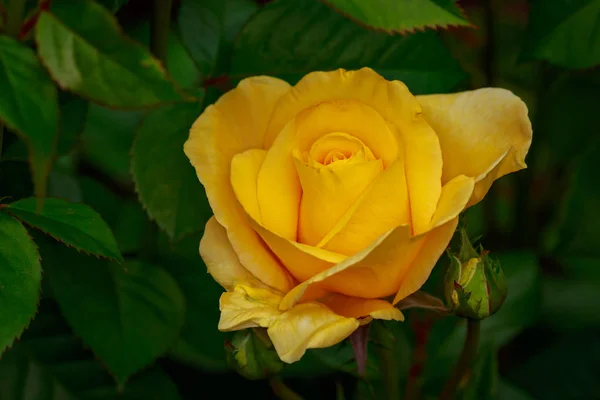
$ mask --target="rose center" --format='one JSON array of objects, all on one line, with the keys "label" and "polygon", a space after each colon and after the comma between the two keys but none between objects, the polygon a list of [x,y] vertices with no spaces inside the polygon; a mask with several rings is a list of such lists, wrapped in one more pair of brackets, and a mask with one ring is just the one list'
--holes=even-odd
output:
[{"label": "rose center", "polygon": [[305,155],[305,161],[315,167],[324,167],[322,166],[337,167],[338,163],[354,161],[370,161],[376,159],[369,148],[361,141],[355,137],[345,133],[339,132],[333,132],[323,136],[313,143],[310,149]]}]

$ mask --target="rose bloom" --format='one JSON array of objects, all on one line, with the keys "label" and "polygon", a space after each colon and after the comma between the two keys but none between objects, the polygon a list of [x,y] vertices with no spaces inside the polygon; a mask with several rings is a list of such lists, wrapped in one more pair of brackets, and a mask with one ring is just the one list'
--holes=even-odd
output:
[{"label": "rose bloom", "polygon": [[220,331],[264,327],[281,359],[289,363],[299,360],[307,349],[327,347],[342,341],[360,326],[374,319],[403,320],[403,314],[393,305],[422,287],[455,232],[460,212],[482,199],[495,179],[526,166],[524,160],[533,136],[525,104],[508,90],[488,88],[454,94],[413,96],[402,82],[386,80],[368,67],[357,71],[312,72],[293,86],[279,79],[263,76],[245,79],[204,111],[193,125],[184,149],[205,188],[214,216],[207,223],[199,251],[211,275],[227,290],[220,298]]}]

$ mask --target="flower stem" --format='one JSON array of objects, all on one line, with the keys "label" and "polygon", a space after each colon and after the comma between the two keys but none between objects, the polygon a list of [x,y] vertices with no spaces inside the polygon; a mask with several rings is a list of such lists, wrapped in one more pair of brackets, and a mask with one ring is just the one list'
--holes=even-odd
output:
[{"label": "flower stem", "polygon": [[24,9],[25,11],[26,0],[9,0],[6,9],[7,22],[6,25],[6,32],[10,35],[16,38],[19,33],[23,17]]},{"label": "flower stem", "polygon": [[402,398],[400,391],[399,368],[398,361],[394,355],[392,350],[394,345],[394,341],[390,340],[390,336],[386,335],[386,331],[380,321],[374,321],[370,323],[375,325],[372,328],[374,340],[381,345],[376,347],[380,360],[380,371],[382,371],[384,381],[386,396],[385,398],[391,400],[396,400]]},{"label": "flower stem", "polygon": [[151,33],[150,48],[153,54],[165,64],[168,51],[168,42],[169,36],[172,5],[172,0],[154,0],[152,17],[151,22]]},{"label": "flower stem", "polygon": [[480,334],[480,320],[475,320],[467,319],[467,334],[462,352],[451,377],[446,383],[440,397],[441,400],[450,400],[454,398],[461,381],[472,365],[478,351]]},{"label": "flower stem", "polygon": [[0,121],[0,162],[2,159],[2,152],[3,142],[4,126],[3,122]]},{"label": "flower stem", "polygon": [[269,382],[272,389],[274,393],[279,399],[284,400],[304,400],[301,396],[296,393],[285,384],[280,377],[276,376],[271,378]]}]

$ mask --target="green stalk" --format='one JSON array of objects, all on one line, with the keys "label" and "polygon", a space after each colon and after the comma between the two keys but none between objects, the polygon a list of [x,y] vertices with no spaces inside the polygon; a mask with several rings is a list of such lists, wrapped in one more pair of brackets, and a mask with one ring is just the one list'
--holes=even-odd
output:
[{"label": "green stalk", "polygon": [[16,38],[19,34],[25,8],[26,0],[9,0],[6,9],[7,20],[6,29],[7,33],[12,36]]},{"label": "green stalk", "polygon": [[[165,64],[168,51],[168,42],[170,30],[170,24],[172,5],[172,0],[154,0],[153,5],[151,24],[151,28],[150,49],[155,56]],[[145,232],[140,253],[140,257],[147,261],[152,261],[154,257],[156,250],[158,234],[158,227],[154,221],[149,220],[145,221],[144,232]]]},{"label": "green stalk", "polygon": [[439,400],[449,400],[454,399],[456,393],[463,378],[472,366],[478,351],[480,335],[480,320],[475,320],[467,319],[467,334],[462,352],[451,377],[446,383]]},{"label": "green stalk", "polygon": [[154,0],[152,17],[151,22],[151,33],[150,48],[153,54],[166,65],[166,60],[168,52],[168,45],[172,4],[172,0]]},{"label": "green stalk", "polygon": [[402,397],[400,393],[399,367],[398,362],[392,351],[394,344],[393,340],[390,340],[390,336],[385,334],[387,333],[379,321],[374,321],[370,323],[375,325],[371,329],[374,339],[381,345],[376,347],[380,360],[380,369],[383,373],[383,376],[386,395],[386,399],[393,400],[401,399]]},{"label": "green stalk", "polygon": [[280,377],[276,376],[271,378],[269,382],[274,394],[281,400],[304,400],[301,396],[296,393],[285,384]]},{"label": "green stalk", "polygon": [[2,152],[3,142],[4,126],[3,122],[0,121],[0,162],[2,159]]}]

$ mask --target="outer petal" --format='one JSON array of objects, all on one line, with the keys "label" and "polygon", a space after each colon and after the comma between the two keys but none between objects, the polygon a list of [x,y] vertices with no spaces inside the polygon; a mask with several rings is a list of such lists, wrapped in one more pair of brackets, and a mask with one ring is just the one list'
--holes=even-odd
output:
[{"label": "outer petal", "polygon": [[267,331],[281,360],[288,363],[294,362],[300,359],[307,349],[329,347],[342,341],[358,328],[359,323],[356,319],[339,316],[323,305],[315,303],[300,304],[284,313],[272,323]]},{"label": "outer petal", "polygon": [[463,211],[472,195],[475,184],[475,179],[461,175],[454,178],[444,185],[442,189],[442,193],[435,213],[427,230],[433,229],[453,219]]},{"label": "outer petal", "polygon": [[461,176],[448,183],[442,192],[436,213],[429,222],[428,232],[412,237],[408,226],[400,226],[381,236],[366,249],[301,283],[285,295],[280,305],[280,309],[284,310],[293,306],[304,298],[309,288],[314,287],[351,296],[367,298],[382,298],[396,293],[397,301],[404,297],[398,297],[398,293],[405,297],[420,288],[425,281],[452,237],[457,223],[457,217],[467,204],[473,189],[473,179]]},{"label": "outer petal", "polygon": [[283,291],[288,290],[292,284],[291,278],[266,248],[258,236],[245,221],[245,214],[235,196],[230,183],[230,166],[234,155],[253,148],[262,148],[267,124],[277,100],[289,90],[289,85],[279,79],[264,77],[258,77],[242,80],[237,88],[223,95],[215,104],[208,107],[192,126],[189,139],[184,145],[184,149],[205,189],[216,219],[226,229],[230,241],[242,264],[254,275],[266,284]]},{"label": "outer petal", "polygon": [[506,89],[486,88],[454,94],[417,96],[426,119],[438,135],[444,160],[442,178],[444,183],[459,175],[465,175],[476,179],[477,183],[470,205],[478,202],[487,192],[492,181],[502,176],[526,167],[525,158],[532,140],[532,130],[526,105],[516,96]]},{"label": "outer petal", "polygon": [[207,223],[205,229],[204,234],[200,242],[200,253],[208,269],[208,271],[219,284],[228,290],[232,290],[235,285],[239,283],[249,283],[257,287],[263,287],[265,286],[247,270],[241,264],[227,237],[226,231],[217,221],[215,217],[211,217]]},{"label": "outer petal", "polygon": [[279,317],[281,313],[278,309],[278,305],[281,299],[281,296],[268,289],[255,288],[241,284],[235,286],[234,291],[223,293],[220,299],[220,305],[221,315],[219,323],[219,330],[224,331],[239,330],[254,327],[269,327],[275,319]]},{"label": "outer petal", "polygon": [[448,245],[456,229],[458,222],[458,217],[456,217],[443,225],[438,227],[426,235],[425,241],[418,256],[415,259],[403,278],[393,301],[394,304],[420,289],[430,275],[433,268]]},{"label": "outer petal", "polygon": [[257,195],[257,177],[267,152],[262,149],[252,149],[238,154],[233,157],[231,165],[231,184],[238,200],[248,214],[254,219],[262,224],[262,217]]},{"label": "outer petal", "polygon": [[[437,135],[422,116],[420,105],[404,84],[398,81],[387,81],[368,67],[357,71],[338,70],[330,72],[317,72],[311,73],[302,78],[294,88],[279,100],[265,138],[267,146],[274,142],[285,125],[303,110],[321,103],[337,100],[357,100],[371,107],[376,111],[395,128],[395,133],[404,146],[407,169],[406,174],[411,202],[412,221],[416,231],[423,231],[434,213],[441,190],[442,155]],[[375,153],[375,146],[365,142]]]},{"label": "outer petal", "polygon": [[276,256],[278,257],[288,270],[297,280],[302,281],[308,279],[321,272],[344,260],[346,256],[315,247],[306,245],[280,237],[254,221],[252,221],[253,226]]},{"label": "outer petal", "polygon": [[385,300],[377,299],[366,299],[333,293],[328,293],[317,301],[325,305],[338,315],[355,318],[369,317],[377,319],[404,321],[404,317],[401,311]]},{"label": "outer petal", "polygon": [[284,310],[292,307],[301,300],[309,287],[316,285],[329,291],[357,297],[370,298],[379,298],[388,296],[396,292],[403,274],[417,254],[423,237],[411,238],[409,226],[400,226],[386,233],[379,238],[366,249],[303,282],[287,293],[280,305],[280,309]]}]

